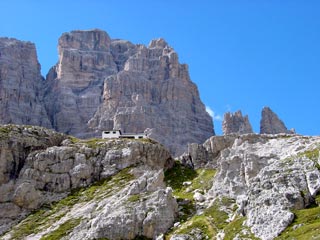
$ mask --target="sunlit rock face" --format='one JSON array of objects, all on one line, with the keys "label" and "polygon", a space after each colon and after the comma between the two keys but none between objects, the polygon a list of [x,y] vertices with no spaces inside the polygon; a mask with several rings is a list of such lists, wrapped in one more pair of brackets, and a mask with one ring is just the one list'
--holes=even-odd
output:
[{"label": "sunlit rock face", "polygon": [[175,155],[179,155],[186,149],[187,143],[201,143],[214,134],[212,119],[207,113],[203,104],[200,99],[197,87],[190,79],[187,65],[179,63],[177,53],[162,39],[152,40],[148,47],[140,44],[136,45],[124,40],[111,40],[107,33],[99,30],[92,30],[88,31],[73,31],[62,35],[59,40],[59,61],[50,71],[47,77],[47,86],[45,96],[46,108],[53,126],[56,130],[81,137],[100,136],[102,130],[120,129],[124,132],[145,132],[152,138],[164,144]]},{"label": "sunlit rock face", "polygon": [[227,112],[224,116],[223,125],[222,123],[223,131],[224,135],[233,134],[242,134],[253,133],[253,131],[247,115],[246,116],[242,116],[242,112],[240,110],[234,113],[235,114]]},{"label": "sunlit rock face", "polygon": [[288,130],[283,121],[278,117],[276,113],[275,113],[268,107],[264,107],[262,110],[261,116],[260,127],[260,133],[263,134],[268,134],[287,133],[294,133],[294,130]]},{"label": "sunlit rock face", "polygon": [[39,125],[47,127],[51,127],[51,124],[48,118],[44,107],[40,100],[40,91],[43,87],[44,80],[41,75],[40,70],[40,64],[38,63],[36,49],[33,43],[21,41],[10,38],[0,38],[0,124],[10,123],[34,125]]}]

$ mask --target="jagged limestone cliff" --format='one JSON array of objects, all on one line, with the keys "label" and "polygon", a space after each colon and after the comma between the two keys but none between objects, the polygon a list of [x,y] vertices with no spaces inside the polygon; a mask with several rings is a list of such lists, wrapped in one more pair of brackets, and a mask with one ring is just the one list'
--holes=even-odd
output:
[{"label": "jagged limestone cliff", "polygon": [[40,70],[40,65],[38,61],[34,43],[21,41],[10,38],[0,38],[0,124],[10,123],[21,124],[40,125],[46,127],[51,127],[51,124],[46,113],[44,106],[41,101],[40,93],[44,85],[44,80],[41,75]]},{"label": "jagged limestone cliff", "polygon": [[51,68],[45,81],[41,75],[34,44],[13,39],[0,38],[0,123],[5,124],[11,123],[37,125],[55,129],[60,132],[83,138],[95,136],[101,136],[101,131],[105,130],[120,129],[124,132],[145,132],[150,136],[163,144],[175,155],[181,155],[186,149],[186,144],[194,142],[201,143],[214,134],[213,123],[200,99],[197,87],[190,79],[187,65],[179,63],[177,53],[162,39],[154,40],[147,46],[139,44],[133,44],[128,41],[110,38],[106,32],[96,29],[85,31],[78,30],[62,34],[58,43],[59,60],[57,64]]},{"label": "jagged limestone cliff", "polygon": [[47,86],[44,98],[49,116],[54,128],[59,131],[80,137],[100,136],[102,130],[120,129],[124,132],[143,132],[147,129],[147,134],[163,144],[175,155],[180,155],[185,149],[187,143],[201,143],[214,134],[212,121],[199,97],[197,87],[190,79],[187,65],[179,63],[177,54],[163,39],[153,40],[148,47],[140,44],[136,45],[124,40],[112,40],[105,31],[97,30],[90,30],[88,31],[74,31],[63,34],[59,40],[59,62],[51,70],[47,77]]}]

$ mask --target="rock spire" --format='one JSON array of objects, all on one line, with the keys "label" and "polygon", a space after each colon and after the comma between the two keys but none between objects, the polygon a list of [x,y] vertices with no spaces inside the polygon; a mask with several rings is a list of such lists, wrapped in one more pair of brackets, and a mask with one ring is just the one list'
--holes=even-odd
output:
[{"label": "rock spire", "polygon": [[290,134],[294,133],[294,130],[288,130],[287,128],[281,119],[268,107],[264,107],[262,110],[261,116],[260,127],[260,134],[269,134],[288,133]]},{"label": "rock spire", "polygon": [[233,134],[240,134],[253,133],[252,128],[247,115],[243,116],[242,117],[242,113],[240,110],[234,113],[227,112],[224,116],[224,119],[222,125],[224,135]]}]

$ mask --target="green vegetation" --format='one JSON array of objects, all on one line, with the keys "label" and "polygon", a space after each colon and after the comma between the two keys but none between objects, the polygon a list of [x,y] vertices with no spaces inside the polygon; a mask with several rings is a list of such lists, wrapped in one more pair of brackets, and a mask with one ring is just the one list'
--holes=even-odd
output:
[{"label": "green vegetation", "polygon": [[220,198],[215,200],[211,207],[205,209],[203,213],[199,215],[194,215],[177,229],[172,232],[172,234],[190,234],[191,230],[196,228],[200,230],[206,236],[210,239],[217,235],[218,232],[223,229],[230,224],[226,221],[229,217],[227,211],[233,212],[235,203],[233,199],[224,198]]},{"label": "green vegetation", "polygon": [[77,226],[80,224],[81,219],[70,219],[59,226],[57,229],[42,237],[40,240],[58,240],[65,236],[69,234],[71,230],[72,230]]},{"label": "green vegetation", "polygon": [[[195,170],[191,168],[182,165],[176,161],[174,167],[170,169],[165,172],[165,181],[168,186],[172,187],[174,196],[178,198],[185,199],[193,200],[193,195],[192,190],[198,189],[203,192],[209,190],[212,185],[214,174],[215,176],[216,170],[214,169],[199,169]],[[183,183],[186,182],[191,182],[191,184],[184,186]]]},{"label": "green vegetation", "polygon": [[244,222],[246,218],[244,217],[237,217],[237,218],[225,226],[224,231],[225,235],[224,240],[232,240],[238,237],[238,239],[244,239],[256,240],[260,239],[254,236],[254,235],[248,227],[244,226],[243,227],[243,222]]},{"label": "green vegetation", "polygon": [[135,195],[131,195],[128,199],[129,202],[136,202],[140,200],[140,194],[133,194]]},{"label": "green vegetation", "polygon": [[295,217],[294,221],[288,226],[280,236],[276,238],[277,240],[292,239],[298,240],[313,239],[317,239],[320,235],[320,194],[316,197],[316,203],[315,205],[311,207],[306,209],[296,210],[294,211]]},{"label": "green vegetation", "polygon": [[[212,185],[213,178],[217,170],[211,169],[199,169],[195,170],[189,167],[183,166],[180,162],[176,161],[173,168],[170,169],[165,172],[165,183],[173,189],[173,195],[177,198],[181,211],[178,221],[183,222],[187,220],[191,216],[195,213],[195,204],[193,198],[193,192],[196,188],[202,193],[210,189]],[[190,182],[190,184],[182,184],[185,182]]]},{"label": "green vegetation", "polygon": [[320,169],[320,164],[318,163],[320,147],[318,147],[312,150],[308,150],[304,152],[300,153],[296,155],[291,156],[282,160],[282,163],[286,165],[292,165],[294,163],[294,159],[299,158],[307,157],[308,158],[314,162],[315,166],[319,171]]},{"label": "green vegetation", "polygon": [[[79,139],[72,136],[69,136],[70,141],[74,144],[78,143],[82,143],[86,145],[91,148],[96,148],[100,145],[106,142],[112,141],[116,140],[114,139],[103,139],[99,138],[83,139]],[[122,139],[116,139],[118,140],[120,140],[124,142],[131,141],[137,141],[154,144],[158,143],[155,140],[147,138],[135,139],[120,138]],[[1,130],[0,132],[1,134]]]},{"label": "green vegetation", "polygon": [[[12,229],[12,233],[13,239],[22,239],[29,235],[40,232],[44,230],[62,218],[76,204],[83,203],[87,202],[93,199],[101,199],[110,196],[125,186],[128,182],[135,177],[129,172],[131,170],[128,168],[124,169],[114,176],[110,178],[99,181],[93,184],[87,188],[82,188],[73,190],[67,197],[55,203],[50,204],[42,207],[41,209],[34,212],[21,222]],[[76,222],[69,222],[66,226],[62,226],[62,228],[58,231],[60,232],[68,226],[72,226]]]},{"label": "green vegetation", "polygon": [[[249,229],[242,231],[246,228],[241,225],[245,218],[238,218],[231,222],[227,222],[230,214],[234,214],[237,209],[236,201],[225,197],[217,198],[210,207],[206,209],[200,214],[195,215],[195,211],[196,207],[193,198],[193,191],[197,189],[199,191],[204,193],[212,187],[213,180],[216,170],[214,169],[202,169],[194,170],[188,167],[182,165],[178,162],[176,162],[173,168],[165,172],[165,180],[168,186],[172,187],[174,196],[178,198],[177,199],[181,213],[178,220],[181,224],[181,225],[173,229],[166,235],[166,239],[170,239],[173,234],[188,234],[192,235],[192,230],[197,229],[202,232],[203,235],[209,239],[213,239],[222,229],[225,233],[225,239],[232,239],[236,236],[246,237],[250,239],[256,239]],[[190,182],[190,184],[183,184],[183,182]]]},{"label": "green vegetation", "polygon": [[315,166],[318,170],[320,170],[320,166],[318,162],[319,157],[319,153],[320,149],[318,148],[316,148],[312,150],[308,150],[302,153],[298,154],[298,157],[302,157],[304,156],[308,158],[314,162]]},{"label": "green vegetation", "polygon": [[0,138],[7,138],[12,129],[12,126],[8,125],[6,126],[1,126],[0,129]]}]

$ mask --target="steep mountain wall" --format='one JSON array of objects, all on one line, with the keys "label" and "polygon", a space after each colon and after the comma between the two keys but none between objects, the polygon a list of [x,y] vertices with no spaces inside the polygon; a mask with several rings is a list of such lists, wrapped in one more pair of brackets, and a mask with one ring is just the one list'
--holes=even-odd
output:
[{"label": "steep mountain wall", "polygon": [[44,84],[44,80],[41,75],[40,70],[40,65],[38,62],[35,46],[33,43],[21,41],[9,38],[0,38],[0,123],[5,124],[9,123],[35,125],[41,125],[47,127],[51,127],[51,124],[48,118],[44,107],[39,96]]},{"label": "steep mountain wall", "polygon": [[214,134],[212,121],[199,97],[197,87],[190,79],[187,65],[179,63],[177,54],[163,39],[153,40],[148,47],[141,45],[135,45],[127,41],[119,40],[111,40],[107,33],[99,30],[92,30],[88,31],[74,31],[63,34],[59,40],[59,63],[53,67],[47,77],[47,87],[44,97],[46,105],[53,127],[59,131],[81,137],[100,136],[102,130],[120,129],[124,132],[143,132],[147,129],[146,134],[164,144],[175,155],[181,154],[186,148],[186,144],[193,142],[200,143]]}]

